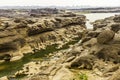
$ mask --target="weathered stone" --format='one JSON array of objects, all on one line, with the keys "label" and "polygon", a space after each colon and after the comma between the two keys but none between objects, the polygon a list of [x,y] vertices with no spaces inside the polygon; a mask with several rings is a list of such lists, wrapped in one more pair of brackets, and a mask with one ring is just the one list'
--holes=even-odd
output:
[{"label": "weathered stone", "polygon": [[84,56],[78,57],[71,62],[71,67],[76,67],[84,69],[92,69],[94,64],[94,62],[96,58],[94,56],[90,55],[88,55]]},{"label": "weathered stone", "polygon": [[115,31],[113,32],[118,32],[120,29],[120,24],[116,23],[118,24],[112,24],[111,26],[111,30]]},{"label": "weathered stone", "polygon": [[27,24],[23,22],[19,23],[15,28],[18,28],[16,29],[21,28],[26,28],[27,26]]},{"label": "weathered stone", "polygon": [[[60,17],[60,21],[59,21],[55,19],[57,17],[53,16],[55,17],[46,18],[48,17],[41,18],[37,18],[31,17],[33,18],[26,18],[26,19],[23,17],[17,18],[4,18],[8,20],[7,21],[5,20],[1,21],[0,34],[0,56],[3,57],[5,53],[6,54],[12,55],[12,60],[16,60],[15,57],[15,56],[17,57],[23,55],[23,51],[24,53],[30,52],[35,49],[39,50],[46,47],[48,45],[55,43],[56,45],[57,41],[61,41],[63,44],[68,41],[77,36],[78,36],[78,32],[83,30],[85,27],[85,17],[81,15],[82,16],[71,17],[63,18],[65,17]],[[6,21],[9,26],[4,27],[2,26],[6,23]],[[25,51],[25,49],[27,49],[26,52]],[[57,26],[56,24],[57,22]],[[3,59],[2,57],[1,59]]]},{"label": "weathered stone", "polygon": [[113,66],[109,68],[105,71],[104,70],[104,74],[111,72],[114,72],[118,70],[119,69],[119,65],[114,65],[116,66]]},{"label": "weathered stone", "polygon": [[120,73],[120,69],[114,73],[108,80],[120,80],[120,75],[119,77]]},{"label": "weathered stone", "polygon": [[120,15],[116,15],[113,20],[115,21],[113,22],[120,22]]},{"label": "weathered stone", "polygon": [[20,23],[21,21],[21,19],[19,18],[15,18],[14,21],[16,23]]},{"label": "weathered stone", "polygon": [[[65,68],[61,68],[56,74],[53,78],[52,80],[68,80],[72,79],[74,75],[73,74],[73,73],[69,71],[69,70]],[[69,77],[68,78],[68,76],[69,76]]]},{"label": "weathered stone", "polygon": [[75,17],[77,15],[71,12],[70,12],[62,15],[60,16],[62,17]]},{"label": "weathered stone", "polygon": [[119,44],[117,45],[111,44],[113,45],[104,46],[103,49],[102,49],[97,53],[97,57],[105,60],[106,61],[111,61],[117,63],[119,63],[120,61],[119,51],[120,52]]},{"label": "weathered stone", "polygon": [[0,80],[10,80],[6,77],[8,76],[3,76],[5,77],[1,77]]},{"label": "weathered stone", "polygon": [[109,42],[113,40],[115,33],[113,31],[109,30],[105,30],[101,32],[97,37],[97,42],[101,44],[109,43]]}]

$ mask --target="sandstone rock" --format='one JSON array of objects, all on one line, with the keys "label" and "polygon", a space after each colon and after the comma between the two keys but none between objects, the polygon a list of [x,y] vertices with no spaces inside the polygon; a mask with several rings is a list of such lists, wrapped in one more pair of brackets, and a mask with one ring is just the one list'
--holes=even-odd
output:
[{"label": "sandstone rock", "polygon": [[35,76],[28,80],[49,80],[48,76],[47,75],[43,75],[41,76]]},{"label": "sandstone rock", "polygon": [[97,30],[97,28],[102,28],[107,26],[107,24],[98,24],[100,25],[96,24],[98,25],[93,25],[95,26],[94,29],[95,30]]},{"label": "sandstone rock", "polygon": [[[13,39],[12,40],[10,39],[10,41],[9,41],[9,37],[8,40],[6,40],[6,42],[3,41],[2,40],[0,45],[0,52],[6,52],[10,50],[16,50],[19,49],[20,47],[23,47],[25,45],[25,40],[21,38],[18,37],[12,37],[16,39]],[[8,41],[8,42],[7,42]]]},{"label": "sandstone rock", "polygon": [[1,77],[0,80],[10,80],[6,77],[8,76],[3,76],[5,77]]},{"label": "sandstone rock", "polygon": [[109,30],[105,30],[101,32],[97,37],[97,42],[101,44],[109,43],[109,42],[113,40],[115,33],[113,31]]},{"label": "sandstone rock", "polygon": [[[115,70],[119,70],[119,66],[115,66],[116,64],[114,63],[119,63],[120,61],[120,44],[118,43],[112,42],[113,38],[115,33],[111,30],[103,30],[102,28],[108,27],[108,23],[110,19],[108,18],[109,20],[107,21],[107,19],[99,21],[98,22],[100,30],[101,31],[91,31],[87,33],[84,33],[88,36],[84,38],[90,38],[83,41],[85,42],[79,45],[78,43],[72,46],[67,50],[63,50],[59,52],[54,52],[48,60],[43,60],[43,62],[39,63],[33,62],[23,66],[25,66],[22,71],[21,69],[18,73],[18,75],[25,74],[29,75],[26,78],[30,77],[29,78],[28,80],[73,80],[73,78],[74,74],[68,69],[66,68],[73,68],[71,69],[77,68],[90,70],[94,70],[91,72],[86,74],[89,76],[93,75],[93,76],[97,77],[95,80],[98,80],[98,79],[98,75],[100,78],[99,80],[106,80],[107,80],[108,76],[107,77],[107,78],[102,77],[101,74],[105,72],[105,73],[109,73],[109,71],[111,76],[113,73],[117,73],[111,77],[109,75],[110,79],[111,80],[119,80],[119,73]],[[25,42],[32,47],[28,49],[41,49],[41,46],[44,47],[47,45],[52,44],[58,41],[60,41],[63,45],[68,41],[72,40],[72,38],[76,36],[76,33],[78,37],[78,32],[80,32],[84,31],[80,26],[84,25],[84,21],[82,22],[80,22],[80,18],[81,20],[84,18],[72,17],[73,18],[65,17],[67,18],[62,17],[58,18],[49,20],[47,19],[44,20],[39,22],[39,21],[34,24],[29,24],[29,29],[27,28],[27,35],[28,33],[29,32],[31,35],[25,37]],[[2,35],[0,34],[2,39],[3,38],[10,35],[6,34],[8,35]],[[94,73],[95,70],[93,69],[97,69],[99,71],[96,73]],[[51,31],[47,30],[49,28],[54,28]],[[71,25],[75,25],[77,24],[79,26],[75,26],[71,27]],[[20,49],[16,48],[19,50],[24,47],[19,47]],[[57,25],[54,23],[59,23],[59,25]],[[30,32],[28,30],[30,29],[32,31]],[[12,40],[8,41],[10,42],[14,41]],[[34,27],[35,29],[35,30],[33,29]],[[23,28],[18,28],[21,29]],[[81,38],[81,33],[80,36]],[[112,66],[114,67],[109,67]],[[94,80],[94,79],[90,79],[93,80]],[[86,47],[87,45],[87,49]]]},{"label": "sandstone rock", "polygon": [[89,31],[87,35],[89,37],[94,38],[98,36],[100,32],[101,31]]},{"label": "sandstone rock", "polygon": [[62,17],[75,17],[77,15],[71,12],[70,12],[62,15],[60,16]]},{"label": "sandstone rock", "polygon": [[[78,37],[78,32],[83,31],[84,28],[85,30],[85,17],[83,16],[76,17],[69,17],[65,18],[63,17],[59,19],[62,21],[55,20],[54,17],[48,19],[44,18],[37,19],[37,21],[36,22],[32,24],[31,21],[27,21],[27,19],[20,20],[13,22],[11,19],[7,21],[12,25],[4,30],[0,31],[0,59],[3,60],[10,61],[14,61],[20,59],[25,55],[22,54],[26,54],[28,53],[33,51],[31,50],[40,50],[44,48],[49,45],[55,44],[59,41],[64,44],[68,42],[73,40],[74,38]],[[23,76],[27,75],[27,77],[32,76],[34,76],[30,79],[34,80],[36,79],[45,80],[49,80],[49,75],[47,74],[50,74],[50,76],[54,76],[54,80],[58,79],[61,80],[66,80],[69,78],[65,75],[71,76],[73,74],[67,69],[68,70],[64,69],[59,72],[61,73],[57,72],[57,71],[59,67],[51,71],[52,67],[50,70],[51,65],[58,64],[59,64],[58,66],[63,63],[65,62],[64,57],[64,56],[61,58],[62,55],[58,55],[54,56],[53,60],[47,61],[43,61],[43,63],[39,64],[34,64],[32,63],[31,65],[23,67],[23,70],[16,72],[16,77],[19,76]],[[82,52],[78,50],[81,48],[77,48],[73,51],[76,51],[75,54],[79,55],[79,52]],[[59,22],[58,25],[58,27],[53,21]],[[39,75],[40,72],[44,72],[44,73]],[[70,61],[70,57],[69,60],[67,61]],[[59,76],[60,73],[60,78]],[[54,47],[53,45],[52,47]],[[64,53],[63,51],[62,53]],[[45,72],[43,71],[47,71]],[[66,74],[63,74],[64,73]]]},{"label": "sandstone rock", "polygon": [[[58,26],[61,27],[65,27],[71,25],[77,25],[78,23],[78,25],[82,23],[83,24],[85,24],[85,20],[82,20],[86,17],[85,16],[81,16],[79,17],[74,17],[70,19],[71,18],[55,18],[57,22],[58,21],[60,25]],[[81,23],[81,21],[82,21],[82,22]]]},{"label": "sandstone rock", "polygon": [[113,66],[109,68],[105,71],[104,70],[104,74],[111,72],[114,72],[118,70],[119,69],[119,65],[114,65],[116,66]]},{"label": "sandstone rock", "polygon": [[108,17],[104,19],[97,20],[91,24],[93,24],[93,29],[94,31],[99,30],[106,30],[104,29],[109,28],[110,30],[110,25],[116,22],[113,21],[114,16],[110,16],[112,17]]},{"label": "sandstone rock", "polygon": [[27,31],[29,36],[39,34],[44,32],[53,31],[54,29],[54,24],[52,22],[45,20],[44,21],[44,22],[40,24],[38,24],[35,26],[29,27],[28,31]]},{"label": "sandstone rock", "polygon": [[27,24],[23,22],[19,23],[15,28],[23,28],[27,27]]},{"label": "sandstone rock", "polygon": [[120,15],[116,15],[113,20],[115,21],[113,22],[120,22]]},{"label": "sandstone rock", "polygon": [[107,23],[102,19],[100,20],[96,20],[93,24],[92,22],[93,26],[93,30],[97,30],[97,29],[106,27],[107,25]]},{"label": "sandstone rock", "polygon": [[65,62],[71,62],[75,57],[76,56],[72,56],[68,58]]},{"label": "sandstone rock", "polygon": [[119,63],[120,61],[119,51],[120,52],[119,44],[117,45],[111,44],[113,45],[104,46],[103,49],[102,49],[96,54],[98,58],[101,58],[105,60],[106,61],[111,61],[117,63]]},{"label": "sandstone rock", "polygon": [[111,30],[115,31],[113,32],[118,32],[120,29],[120,24],[116,23],[118,24],[112,24],[111,26]]},{"label": "sandstone rock", "polygon": [[113,38],[114,43],[120,43],[120,33],[116,34],[115,33],[114,40]]},{"label": "sandstone rock", "polygon": [[67,55],[70,59],[71,56],[71,59],[74,55],[75,57],[79,55],[80,55],[83,49],[80,45],[80,48],[78,45],[77,47],[73,47],[71,51],[67,53]]},{"label": "sandstone rock", "polygon": [[26,20],[28,24],[32,24],[37,23],[33,20],[28,19]]},{"label": "sandstone rock", "polygon": [[114,73],[108,80],[120,80],[120,75],[119,77],[120,73],[120,69]]},{"label": "sandstone rock", "polygon": [[[68,70],[69,69],[63,68],[59,70],[53,78],[52,80],[69,80],[73,78],[73,73]],[[69,76],[69,77],[68,78],[68,76]]]},{"label": "sandstone rock", "polygon": [[96,58],[92,55],[88,55],[84,56],[78,57],[71,62],[71,67],[76,67],[84,69],[92,69],[94,64],[94,62]]},{"label": "sandstone rock", "polygon": [[3,24],[4,29],[5,28],[7,28],[11,25],[7,22]]},{"label": "sandstone rock", "polygon": [[[49,31],[53,31],[53,28],[43,28],[40,24],[39,27],[35,26],[33,26],[30,28],[29,28],[27,32],[28,32],[28,36],[32,36],[38,34]],[[41,27],[40,28],[40,26],[41,26]]]},{"label": "sandstone rock", "polygon": [[92,47],[97,43],[97,39],[95,38],[91,38],[90,40],[83,43],[83,47]]},{"label": "sandstone rock", "polygon": [[92,47],[88,47],[90,48],[89,53],[93,55],[95,55],[103,49],[104,45],[99,44],[95,43]]},{"label": "sandstone rock", "polygon": [[19,18],[15,18],[14,21],[16,23],[20,23],[21,21],[21,19]]}]

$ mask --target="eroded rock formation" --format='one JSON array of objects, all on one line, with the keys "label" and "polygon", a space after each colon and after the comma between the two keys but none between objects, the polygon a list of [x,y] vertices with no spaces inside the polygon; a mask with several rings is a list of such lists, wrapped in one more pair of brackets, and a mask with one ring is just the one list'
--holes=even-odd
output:
[{"label": "eroded rock formation", "polygon": [[12,56],[8,58],[13,58],[9,60],[14,60],[14,57],[18,56],[22,57],[23,55],[23,54],[32,52],[36,49],[41,50],[39,49],[45,48],[46,45],[57,44],[58,41],[62,41],[63,43],[67,42],[73,38],[78,37],[78,33],[84,29],[86,28],[85,25],[85,16],[80,15],[82,16],[72,17],[65,18],[63,17],[52,17],[48,19],[44,18],[39,18],[35,19],[33,18],[27,19],[17,18],[13,20],[11,19],[7,19],[11,21],[9,21],[8,20],[7,25],[5,21],[4,20],[1,24],[0,29],[0,51],[1,61],[7,55]]},{"label": "eroded rock formation", "polygon": [[[1,56],[1,58],[6,60],[6,61],[11,60],[11,54],[15,56],[16,55],[18,55],[18,51],[22,54],[26,52],[30,52],[33,50],[38,49],[45,48],[46,45],[54,44],[56,43],[63,44],[70,41],[72,38],[79,37],[79,42],[78,42],[73,45],[69,45],[68,49],[56,51],[52,53],[47,56],[47,60],[40,61],[40,60],[30,62],[24,65],[21,70],[18,71],[13,75],[7,78],[15,78],[22,75],[26,75],[25,76],[22,80],[78,80],[82,77],[80,76],[87,78],[88,76],[88,80],[118,80],[120,79],[119,75],[120,71],[120,37],[119,22],[120,18],[118,14],[117,16],[114,16],[100,20],[98,20],[93,23],[94,29],[95,30],[87,30],[85,27],[85,18],[84,16],[74,17],[56,17],[54,18],[33,20],[34,23],[30,24],[27,23],[26,20],[15,21],[14,25],[18,25],[18,23],[22,22],[24,24],[24,27],[22,26],[23,27],[9,26],[14,24],[7,23],[10,25],[4,28],[3,30],[1,27],[1,32],[0,36],[1,40],[0,51],[2,52],[1,55],[9,53],[10,54],[5,57],[4,58]],[[3,33],[9,33],[7,34],[1,34]],[[63,41],[61,42],[59,43],[59,41]],[[6,49],[8,50],[10,51],[6,51]],[[85,73],[84,77],[83,73]],[[12,52],[10,55],[11,50]],[[5,78],[7,77],[2,77]]]}]

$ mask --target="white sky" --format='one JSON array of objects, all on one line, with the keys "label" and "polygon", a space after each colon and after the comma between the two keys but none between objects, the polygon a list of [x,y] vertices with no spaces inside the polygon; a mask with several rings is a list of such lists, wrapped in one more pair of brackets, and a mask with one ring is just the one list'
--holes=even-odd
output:
[{"label": "white sky", "polygon": [[98,6],[120,6],[120,0],[0,0],[0,6],[29,6],[33,5],[38,6],[54,6],[52,5],[57,6],[74,6],[78,5],[79,6],[83,5]]}]

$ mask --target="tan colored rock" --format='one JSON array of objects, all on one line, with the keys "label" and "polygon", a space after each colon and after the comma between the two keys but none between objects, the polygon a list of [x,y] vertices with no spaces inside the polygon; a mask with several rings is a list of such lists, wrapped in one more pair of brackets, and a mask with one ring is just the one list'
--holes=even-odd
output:
[{"label": "tan colored rock", "polygon": [[107,45],[105,46],[96,54],[98,58],[103,59],[106,61],[111,61],[117,63],[119,63],[120,62],[120,58],[119,54],[120,50],[120,45],[118,44],[114,44],[110,45]]},{"label": "tan colored rock", "polygon": [[120,22],[120,15],[116,15],[113,20],[115,21],[113,22]]},{"label": "tan colored rock", "polygon": [[87,55],[83,56],[76,57],[76,59],[74,59],[71,63],[71,67],[77,67],[83,69],[92,69],[94,64],[95,58],[96,60],[95,56],[91,55]]},{"label": "tan colored rock", "polygon": [[95,38],[91,38],[90,40],[83,43],[83,46],[86,47],[90,47],[94,46],[97,42],[97,39]]},{"label": "tan colored rock", "polygon": [[50,80],[68,80],[72,79],[74,75],[73,74],[73,73],[69,71],[69,70],[65,68],[61,68],[56,74],[53,78],[53,79]]},{"label": "tan colored rock", "polygon": [[20,60],[23,56],[24,55],[21,55],[13,57],[9,60],[11,61],[15,61]]},{"label": "tan colored rock", "polygon": [[120,43],[120,33],[116,34],[115,33],[114,39],[113,39],[115,43]]},{"label": "tan colored rock", "polygon": [[111,25],[111,30],[112,30],[117,33],[120,29],[120,23],[116,23]]},{"label": "tan colored rock", "polygon": [[[18,59],[14,57],[19,57],[25,53],[26,54],[30,52],[32,52],[36,49],[39,50],[44,48],[48,45],[55,44],[60,41],[61,41],[62,45],[61,46],[73,39],[74,37],[78,37],[78,32],[83,31],[81,30],[85,29],[85,16],[77,16],[75,17],[71,17],[63,18],[65,17],[60,18],[61,22],[55,19],[57,17],[53,17],[47,18],[48,17],[40,18],[20,18],[12,19],[7,18],[7,22],[6,20],[3,20],[2,23],[4,23],[8,22],[9,26],[10,27],[4,28],[6,29],[2,28],[4,30],[0,30],[0,56],[2,56],[2,57],[7,54],[11,56],[12,60],[11,61]],[[57,22],[57,26],[56,24]]]},{"label": "tan colored rock", "polygon": [[109,69],[109,67],[102,73],[105,75],[108,73],[116,72],[119,68],[119,67],[118,63],[117,65],[111,66]]},{"label": "tan colored rock", "polygon": [[113,31],[109,30],[105,30],[101,32],[97,37],[97,42],[101,44],[109,43],[109,42],[113,40],[115,33]]},{"label": "tan colored rock", "polygon": [[114,73],[108,80],[120,80],[120,75],[119,77],[120,73],[120,69]]},{"label": "tan colored rock", "polygon": [[6,77],[8,76],[3,76],[5,77],[1,77],[0,80],[10,80]]}]

